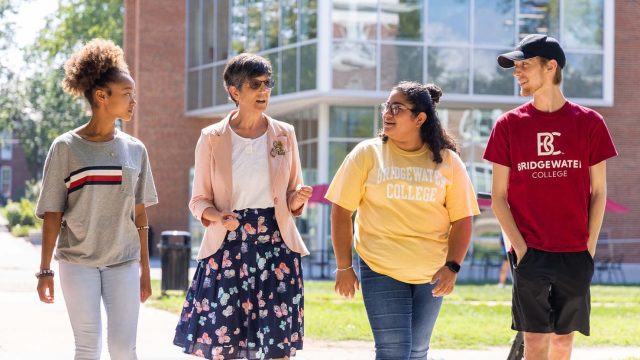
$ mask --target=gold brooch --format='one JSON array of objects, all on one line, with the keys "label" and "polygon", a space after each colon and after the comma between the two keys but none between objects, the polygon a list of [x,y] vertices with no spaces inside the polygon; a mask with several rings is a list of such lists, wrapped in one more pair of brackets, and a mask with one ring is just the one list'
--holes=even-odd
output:
[{"label": "gold brooch", "polygon": [[274,141],[273,144],[273,146],[270,152],[270,154],[272,157],[276,157],[278,155],[285,155],[285,151],[283,143],[280,141]]}]

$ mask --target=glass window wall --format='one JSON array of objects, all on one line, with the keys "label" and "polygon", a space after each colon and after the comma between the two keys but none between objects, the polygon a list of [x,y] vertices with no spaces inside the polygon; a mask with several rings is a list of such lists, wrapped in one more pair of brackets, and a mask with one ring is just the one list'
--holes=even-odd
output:
[{"label": "glass window wall", "polygon": [[[317,171],[318,169],[318,112],[316,107],[294,112],[279,117],[280,120],[287,122],[293,125],[295,130],[297,139],[304,183],[308,185],[318,185]],[[309,203],[302,215],[296,218],[296,224],[307,246],[311,251],[311,258],[318,257],[318,251],[323,246],[319,235],[321,220],[319,212],[323,209],[322,205],[314,203]]]},{"label": "glass window wall", "polygon": [[232,0],[231,17],[232,21],[231,26],[231,32],[232,56],[240,53],[245,52],[247,39],[247,23],[246,19],[247,15],[247,8],[244,0]]},{"label": "glass window wall", "polygon": [[214,59],[214,50],[215,46],[214,41],[214,28],[215,8],[212,0],[206,0],[201,4],[204,8],[203,20],[202,48],[201,55],[202,59],[201,63],[204,64],[211,63]]},{"label": "glass window wall", "polygon": [[563,73],[563,90],[568,97],[601,100],[610,84],[606,82],[605,58],[613,55],[605,53],[605,0],[462,0],[441,1],[429,0],[331,0],[331,52],[325,56],[329,65],[317,62],[317,42],[318,0],[186,0],[187,4],[187,111],[225,104],[227,96],[222,84],[221,70],[229,56],[248,51],[264,55],[272,61],[277,86],[271,93],[275,96],[316,89],[318,66],[330,66],[331,86],[335,89],[387,92],[392,86],[403,80],[434,82],[442,87],[446,94],[502,96],[506,99],[519,96],[511,71],[496,67],[495,56],[511,49],[521,39],[531,33],[546,33],[559,39],[567,52],[568,64]]},{"label": "glass window wall", "polygon": [[420,46],[412,46],[390,45],[383,44],[381,47],[381,82],[380,86],[381,90],[389,90],[400,81],[416,81],[421,82],[423,78],[424,52],[424,48]]},{"label": "glass window wall", "polygon": [[214,74],[214,69],[211,67],[202,70],[202,77],[201,79],[202,83],[201,92],[200,107],[209,107],[213,105],[213,96]]},{"label": "glass window wall", "polygon": [[375,0],[333,0],[332,18],[333,20],[333,37],[337,39],[347,39],[353,41],[375,40],[377,37],[377,26],[378,22],[377,3]]},{"label": "glass window wall", "polygon": [[297,89],[297,70],[298,48],[290,48],[282,51],[282,68],[286,70],[281,72],[280,76],[281,86],[281,94],[294,93]]},{"label": "glass window wall", "polygon": [[428,82],[432,82],[440,86],[445,93],[467,94],[469,91],[469,52],[468,48],[429,47],[427,56],[428,60]]},{"label": "glass window wall", "polygon": [[449,1],[429,1],[428,12],[427,37],[428,42],[432,44],[445,43],[468,43],[470,38],[470,4],[469,0],[451,0]]},{"label": "glass window wall", "polygon": [[300,59],[299,82],[299,90],[301,91],[308,90],[316,89],[317,56],[317,45],[314,43],[300,47]]},{"label": "glass window wall", "polygon": [[474,59],[474,73],[473,82],[474,88],[473,92],[476,94],[491,95],[514,95],[514,82],[512,70],[505,70],[499,67],[496,60],[499,54],[511,51],[509,50],[485,50],[475,50]]},{"label": "glass window wall", "polygon": [[603,95],[603,56],[596,54],[575,54],[569,53],[567,56],[567,64],[563,72],[564,94],[570,97],[587,98],[600,99]]},{"label": "glass window wall", "polygon": [[282,44],[285,45],[296,43],[298,38],[298,31],[297,27],[298,21],[298,9],[296,0],[281,0],[282,23],[281,36]]},{"label": "glass window wall", "polygon": [[233,102],[229,98],[228,92],[224,86],[224,81],[223,74],[225,66],[223,64],[215,67],[215,81],[214,85],[215,93],[215,105],[221,105]]},{"label": "glass window wall", "polygon": [[12,138],[12,131],[2,131],[0,134],[0,160],[11,160],[13,152],[12,151],[12,146],[13,141]]},{"label": "glass window wall", "polygon": [[216,14],[214,23],[215,31],[213,37],[215,41],[214,50],[215,61],[226,60],[229,56],[229,42],[230,38],[229,19],[229,1],[221,1],[219,2],[215,2],[217,5]]},{"label": "glass window wall", "polygon": [[300,14],[299,31],[299,40],[302,41],[317,39],[317,0],[299,0],[295,2],[300,4],[298,10]]},{"label": "glass window wall", "polygon": [[422,21],[424,4],[422,0],[380,0],[380,14],[379,18],[381,38],[385,40],[414,41],[422,41],[423,32]]},{"label": "glass window wall", "polygon": [[187,111],[228,104],[227,93],[224,87],[222,73],[228,58],[243,52],[250,52],[262,55],[271,61],[276,86],[272,91],[272,96],[316,89],[317,57],[317,0],[187,0],[188,10],[187,18],[188,28],[188,62],[186,107]]},{"label": "glass window wall", "polygon": [[190,71],[187,76],[187,110],[193,110],[199,108],[199,97],[200,91],[199,84],[200,76],[199,71]]},{"label": "glass window wall", "polygon": [[189,61],[188,63],[190,67],[196,66],[200,64],[199,49],[201,31],[200,30],[202,26],[200,22],[201,18],[199,15],[201,13],[200,0],[188,0],[187,6],[189,27],[188,28],[188,55]]},{"label": "glass window wall", "polygon": [[374,137],[378,130],[378,112],[376,107],[346,107],[334,106],[330,108],[329,133],[329,178],[332,179],[341,164],[348,153],[361,141]]},{"label": "glass window wall", "polygon": [[280,6],[278,0],[268,0],[264,2],[264,26],[265,30],[264,37],[264,48],[269,49],[277,47],[279,43],[280,31],[279,11]]},{"label": "glass window wall", "polygon": [[[435,82],[449,94],[517,97],[518,93],[511,71],[498,67],[495,59],[498,54],[511,50],[521,39],[532,33],[544,33],[559,39],[570,59],[576,59],[576,63],[569,67],[562,86],[568,97],[602,99],[604,95],[604,44],[604,0],[453,0],[449,1],[421,0],[361,0],[357,1],[335,0],[332,4],[332,85],[334,89],[387,91],[399,81],[411,79],[421,82]],[[378,22],[377,33],[371,24],[374,20]],[[582,88],[587,83],[596,89]]]},{"label": "glass window wall", "polygon": [[559,9],[559,0],[520,0],[520,8],[518,17],[520,26],[519,31],[519,40],[530,34],[543,33],[553,37],[559,40],[559,26],[560,22]]},{"label": "glass window wall", "polygon": [[513,47],[515,40],[514,36],[515,26],[515,1],[493,0],[475,0],[474,15],[476,20],[474,23],[474,42],[478,45],[492,45]]},{"label": "glass window wall", "polygon": [[368,42],[352,42],[342,41],[340,42],[334,42],[332,54],[333,80],[333,87],[340,89],[369,90],[376,90],[377,66],[377,62],[376,45]]},{"label": "glass window wall", "polygon": [[563,2],[564,25],[563,32],[563,41],[564,45],[571,49],[583,49],[600,50],[603,48],[604,12],[603,6],[604,6],[603,0],[568,0]]},{"label": "glass window wall", "polygon": [[12,188],[12,168],[9,166],[2,166],[0,170],[0,190],[5,199],[11,198]]}]

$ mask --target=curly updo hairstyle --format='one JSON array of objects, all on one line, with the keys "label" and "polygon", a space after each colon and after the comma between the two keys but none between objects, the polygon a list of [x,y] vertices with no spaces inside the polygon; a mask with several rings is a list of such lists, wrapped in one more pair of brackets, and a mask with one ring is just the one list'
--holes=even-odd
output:
[{"label": "curly updo hairstyle", "polygon": [[93,93],[97,88],[105,89],[110,96],[111,94],[107,84],[113,82],[117,82],[123,74],[129,75],[129,70],[124,58],[124,54],[123,49],[110,40],[97,38],[90,41],[83,47],[71,56],[64,65],[65,76],[62,82],[63,89],[70,94],[76,96],[83,96],[93,105]]},{"label": "curly updo hairstyle", "polygon": [[[442,149],[449,149],[455,152],[459,152],[454,140],[446,131],[443,127],[436,113],[435,108],[443,94],[442,90],[436,84],[428,84],[424,85],[416,82],[402,81],[392,89],[403,94],[409,103],[413,105],[412,113],[416,116],[422,112],[426,113],[427,119],[421,126],[420,129],[421,140],[429,147],[433,155],[433,159],[437,164],[443,161],[441,153]],[[379,135],[386,144],[388,137],[381,132]]]}]

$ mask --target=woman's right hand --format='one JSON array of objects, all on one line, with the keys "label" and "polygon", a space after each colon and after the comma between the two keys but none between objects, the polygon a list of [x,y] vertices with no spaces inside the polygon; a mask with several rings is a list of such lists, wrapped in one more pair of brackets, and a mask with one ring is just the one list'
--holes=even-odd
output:
[{"label": "woman's right hand", "polygon": [[238,214],[234,212],[230,211],[217,211],[214,207],[210,207],[204,210],[202,215],[203,225],[207,226],[213,222],[220,222],[226,230],[231,231],[235,231],[239,226],[239,221],[237,220]]},{"label": "woman's right hand", "polygon": [[350,268],[346,270],[340,270],[336,272],[335,290],[337,294],[346,298],[353,298],[357,290],[359,290],[359,281],[357,276],[353,268]]},{"label": "woman's right hand", "polygon": [[42,276],[38,278],[38,282],[37,289],[40,300],[42,302],[50,304],[50,303],[54,303],[54,280],[53,276]]},{"label": "woman's right hand", "polygon": [[239,226],[239,222],[237,218],[238,214],[234,212],[221,212],[220,214],[221,218],[221,222],[224,227],[229,231],[235,231]]}]

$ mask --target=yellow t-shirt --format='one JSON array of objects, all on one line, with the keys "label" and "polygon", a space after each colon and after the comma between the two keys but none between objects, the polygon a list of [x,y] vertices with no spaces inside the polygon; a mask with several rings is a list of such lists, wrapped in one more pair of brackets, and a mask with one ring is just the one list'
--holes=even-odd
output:
[{"label": "yellow t-shirt", "polygon": [[418,284],[430,282],[436,271],[445,264],[448,247],[448,238],[451,222],[467,217],[480,214],[474,190],[463,163],[455,151],[442,150],[442,163],[436,164],[433,160],[432,154],[426,146],[415,152],[402,151],[390,140],[384,145],[379,137],[361,142],[348,154],[331,183],[325,197],[331,202],[351,211],[357,210],[355,233],[355,247],[358,254],[372,270],[406,283]]}]

